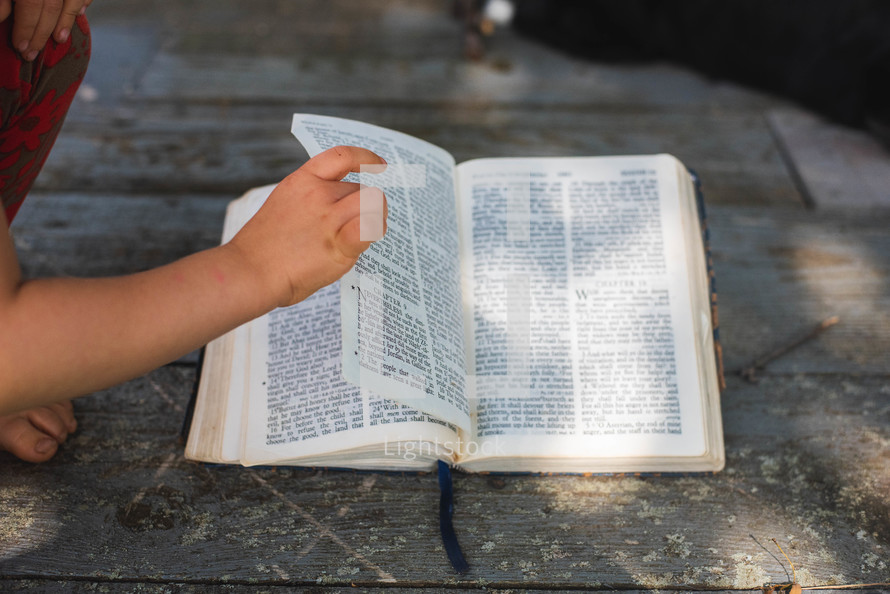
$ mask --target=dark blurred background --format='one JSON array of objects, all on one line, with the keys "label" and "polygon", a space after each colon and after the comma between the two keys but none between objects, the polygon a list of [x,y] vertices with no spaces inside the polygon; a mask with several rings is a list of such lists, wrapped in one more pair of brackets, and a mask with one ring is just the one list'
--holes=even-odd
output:
[{"label": "dark blurred background", "polygon": [[[524,35],[578,56],[602,61],[621,62],[668,61],[688,67],[710,77],[736,82],[787,97],[840,123],[868,129],[890,147],[890,3],[879,0],[723,0],[512,0],[513,26]],[[503,0],[482,3],[482,11],[503,11]]]}]

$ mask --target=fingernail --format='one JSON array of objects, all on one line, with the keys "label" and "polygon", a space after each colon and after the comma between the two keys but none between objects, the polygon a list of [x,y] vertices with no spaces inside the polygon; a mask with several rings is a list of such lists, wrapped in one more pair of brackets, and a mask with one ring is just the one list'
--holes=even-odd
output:
[{"label": "fingernail", "polygon": [[17,46],[17,48],[19,52],[24,54],[25,50],[27,50],[29,43],[28,41],[21,41]]},{"label": "fingernail", "polygon": [[38,50],[32,50],[26,55],[25,59],[28,61],[32,61],[36,58],[38,54]]},{"label": "fingernail", "polygon": [[68,29],[63,29],[59,34],[59,42],[61,43],[65,43],[68,39],[70,32]]},{"label": "fingernail", "polygon": [[87,8],[85,4],[84,6],[82,6],[79,12],[79,16],[81,16],[85,14]]},{"label": "fingernail", "polygon": [[40,454],[48,453],[56,447],[57,443],[56,441],[48,438],[44,438],[39,441],[35,446],[35,451]]}]

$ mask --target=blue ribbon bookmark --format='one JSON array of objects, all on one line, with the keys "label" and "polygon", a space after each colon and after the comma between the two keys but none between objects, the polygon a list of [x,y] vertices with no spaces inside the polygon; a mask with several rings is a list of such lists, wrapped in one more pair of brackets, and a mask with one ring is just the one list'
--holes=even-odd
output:
[{"label": "blue ribbon bookmark", "polygon": [[439,512],[440,530],[444,547],[454,570],[462,576],[469,570],[469,566],[462,553],[452,523],[452,517],[454,512],[452,478],[449,466],[444,461],[438,461],[438,480],[441,494]]}]

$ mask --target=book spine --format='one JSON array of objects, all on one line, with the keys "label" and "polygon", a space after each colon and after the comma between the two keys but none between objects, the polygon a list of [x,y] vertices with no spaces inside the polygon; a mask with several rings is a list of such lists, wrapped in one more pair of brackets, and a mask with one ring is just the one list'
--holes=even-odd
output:
[{"label": "book spine", "polygon": [[196,367],[195,377],[193,382],[190,397],[185,412],[182,426],[180,432],[180,439],[183,444],[187,442],[189,435],[194,413],[197,397],[200,379],[203,366],[206,347],[200,349],[198,361]]},{"label": "book spine", "polygon": [[707,223],[707,215],[700,177],[692,170],[688,170],[692,179],[700,222],[705,253],[709,286],[711,319],[718,379],[721,392],[725,390],[726,386],[721,343],[720,341],[718,307],[716,280],[710,246],[710,232]]}]

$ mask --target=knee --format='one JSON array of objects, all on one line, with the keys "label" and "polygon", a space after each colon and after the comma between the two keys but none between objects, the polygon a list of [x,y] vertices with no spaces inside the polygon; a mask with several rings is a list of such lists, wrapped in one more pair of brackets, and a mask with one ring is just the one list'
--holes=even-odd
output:
[{"label": "knee", "polygon": [[76,92],[86,73],[91,51],[91,40],[89,27],[83,15],[77,17],[66,42],[58,43],[51,37],[44,48],[33,62],[26,62],[19,60],[19,80],[23,81],[18,98],[19,105],[14,113],[24,114],[50,97],[56,106],[64,105],[63,112],[67,112]]},{"label": "knee", "polygon": [[85,16],[81,15],[77,17],[67,40],[63,43],[58,43],[51,38],[44,49],[42,57],[44,70],[53,70],[56,74],[73,81],[82,79],[86,71],[91,52],[91,38],[89,26]]},{"label": "knee", "polygon": [[91,52],[91,35],[89,25],[85,15],[80,15],[75,20],[71,35],[72,45],[77,52],[81,52],[88,59]]}]

